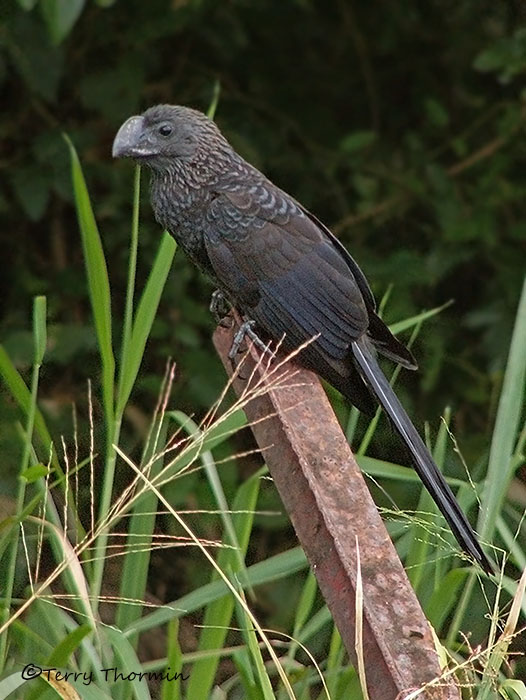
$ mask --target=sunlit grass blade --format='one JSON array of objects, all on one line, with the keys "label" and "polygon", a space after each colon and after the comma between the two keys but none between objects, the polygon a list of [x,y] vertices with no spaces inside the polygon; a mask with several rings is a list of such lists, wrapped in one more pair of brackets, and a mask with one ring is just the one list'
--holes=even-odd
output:
[{"label": "sunlit grass blade", "polygon": [[172,236],[165,232],[162,239],[155,261],[139,303],[137,311],[134,319],[129,343],[122,357],[122,362],[117,403],[117,415],[121,414],[127,402],[136,379],[143,357],[145,348],[157,310],[161,295],[164,288],[176,249],[176,243]]},{"label": "sunlit grass blade", "polygon": [[[240,570],[247,549],[253,522],[253,512],[256,506],[261,475],[261,471],[255,474],[240,487],[234,500],[233,511],[245,511],[237,514],[233,526],[235,530],[235,537],[240,550],[222,549],[219,553],[217,563],[223,571],[235,572]],[[234,606],[234,599],[230,594],[211,602],[206,609],[198,647],[200,651],[211,649],[220,650],[224,644],[227,632],[227,628],[230,624]],[[194,663],[192,670],[192,674],[188,684],[186,695],[187,700],[199,700],[209,695],[217,669],[219,658],[213,656]],[[212,576],[214,583],[219,578],[215,571]],[[229,544],[230,535],[226,535],[224,539]],[[245,572],[243,579],[248,578]]]},{"label": "sunlit grass blade", "polygon": [[[390,479],[411,483],[422,483],[418,475],[412,468],[403,466],[374,458],[360,455],[357,459],[359,465],[365,473],[375,478]],[[466,483],[463,479],[447,476],[446,480],[449,485],[453,487],[460,487]]]},{"label": "sunlit grass blade", "polygon": [[481,500],[481,507],[478,524],[478,530],[481,538],[488,540],[492,537],[499,512],[511,479],[515,473],[509,468],[514,466],[513,455],[521,415],[524,409],[524,401],[526,370],[526,283],[525,279],[519,304],[506,367],[492,439],[486,481]]},{"label": "sunlit grass blade", "polygon": [[78,156],[71,140],[65,136],[70,152],[73,186],[78,219],[80,228],[89,288],[90,297],[102,366],[102,380],[103,400],[107,424],[108,428],[112,427],[114,411],[113,392],[114,392],[115,364],[112,343],[111,308],[111,298],[108,274],[103,248],[94,214],[92,208],[88,191]]}]

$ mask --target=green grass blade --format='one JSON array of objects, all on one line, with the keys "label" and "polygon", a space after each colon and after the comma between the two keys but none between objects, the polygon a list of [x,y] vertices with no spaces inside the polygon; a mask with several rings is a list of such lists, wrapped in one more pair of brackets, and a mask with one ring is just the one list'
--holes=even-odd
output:
[{"label": "green grass blade", "polygon": [[[182,673],[183,661],[182,651],[178,639],[179,623],[177,619],[173,619],[168,623],[167,640],[168,649],[167,652],[167,672],[171,677]],[[164,679],[161,688],[161,700],[180,700],[181,696],[181,682],[180,677],[175,680]]]},{"label": "green grass blade", "polygon": [[[225,532],[228,536],[226,543],[235,548],[237,553],[239,566],[237,570],[244,570],[244,562],[229,507],[221,482],[213,456],[210,450],[200,452],[200,457],[211,489],[218,507]],[[174,411],[169,414],[184,430],[194,438],[196,442],[202,442],[204,438],[203,433],[198,426],[188,415],[181,411]]]},{"label": "green grass blade", "polygon": [[[45,315],[46,307],[44,297],[36,297],[34,301],[33,312],[34,344],[34,360],[29,401],[28,403],[26,428],[24,434],[24,441],[19,476],[27,472],[32,452],[32,448],[35,417],[37,409],[37,400],[39,377],[39,373],[45,350],[46,326],[46,319]],[[4,599],[0,615],[0,626],[4,625],[9,619],[12,595],[15,581],[19,539],[18,532],[13,534],[7,556],[7,564],[2,570],[3,577],[0,587],[4,594]],[[27,482],[19,477],[17,485],[16,514],[22,513],[24,506]],[[6,660],[7,640],[7,634],[1,634],[0,639],[0,674],[3,669]]]},{"label": "green grass blade", "polygon": [[[257,679],[259,680],[258,688],[261,692],[264,700],[275,700],[271,682],[266,668],[258,642],[258,638],[253,628],[252,623],[241,606],[237,599],[235,603],[236,611],[236,615],[245,643],[256,668]],[[243,591],[239,590],[241,596],[244,600]]]},{"label": "green grass blade", "polygon": [[149,336],[161,296],[172,262],[176,249],[176,243],[172,236],[165,231],[160,247],[139,304],[131,332],[130,341],[122,358],[121,376],[117,402],[117,415],[121,414],[127,402],[136,379],[139,368],[142,361],[147,340]]},{"label": "green grass blade", "polygon": [[[224,581],[218,580],[207,584],[143,617],[128,627],[125,631],[126,635],[144,631],[165,623],[172,619],[180,617],[199,609],[224,596],[228,590]],[[255,586],[284,578],[307,568],[308,564],[304,553],[300,546],[292,549],[257,563],[247,568],[247,580],[241,582],[242,587]]]},{"label": "green grass blade", "polygon": [[[478,520],[478,531],[481,540],[491,540],[494,532],[502,504],[518,462],[514,458],[514,448],[521,414],[523,409],[524,389],[526,374],[526,354],[523,350],[526,346],[526,279],[525,279],[518,307],[497,413],[491,444],[487,475],[481,501],[481,507]],[[468,578],[465,587],[457,604],[456,611],[449,630],[446,644],[451,647],[460,629],[464,616],[468,609],[476,579],[477,572],[472,572]]]},{"label": "green grass blade", "polygon": [[486,482],[482,496],[478,525],[478,530],[482,540],[488,540],[492,538],[498,515],[510,482],[514,475],[514,466],[513,453],[520,419],[524,406],[524,398],[526,370],[526,280],[525,279],[519,304],[509,352],[491,445]]},{"label": "green grass blade", "polygon": [[[223,549],[219,552],[217,563],[223,571],[236,572],[240,570],[247,549],[253,522],[253,512],[256,506],[259,490],[261,472],[257,472],[239,488],[234,500],[233,511],[246,511],[235,516],[235,537],[239,544],[239,550]],[[220,650],[224,643],[234,608],[234,598],[229,594],[210,603],[206,609],[198,647],[200,651],[212,649]],[[198,700],[209,696],[216,673],[219,660],[217,655],[195,662],[192,668],[192,674],[188,684],[186,696],[188,700]],[[213,577],[213,582],[217,582],[218,575],[214,570]],[[225,540],[230,544],[230,535],[226,535]]]},{"label": "green grass blade", "polygon": [[[0,376],[14,399],[27,417],[31,404],[31,393],[21,376],[12,362],[4,348],[0,344]],[[48,459],[50,454],[52,455],[52,462],[53,466],[59,475],[63,478],[63,473],[57,460],[52,440],[44,419],[38,407],[35,409],[34,422],[34,427],[43,445],[44,461]]]},{"label": "green grass blade", "polygon": [[46,320],[46,297],[42,296],[37,296],[34,300],[33,325],[34,347],[34,362],[37,366],[42,364],[46,348],[47,337]]},{"label": "green grass blade", "polygon": [[47,664],[49,667],[56,666],[65,666],[67,665],[71,655],[75,652],[85,637],[89,635],[94,629],[88,624],[84,624],[79,626],[67,634],[67,635],[57,646],[47,660]]},{"label": "green grass blade", "polygon": [[397,334],[414,327],[418,325],[440,313],[454,303],[452,299],[442,305],[423,312],[414,316],[389,325],[389,328],[393,334]]},{"label": "green grass blade", "polygon": [[92,208],[88,191],[78,156],[74,147],[69,138],[65,136],[70,152],[74,194],[88,280],[89,291],[102,366],[102,377],[103,399],[107,425],[109,429],[113,423],[114,407],[113,397],[115,373],[115,363],[112,346],[111,303],[110,287],[106,263],[100,236]]},{"label": "green grass blade", "polygon": [[[361,469],[367,474],[375,478],[391,479],[411,483],[422,483],[420,478],[412,468],[407,467],[365,456],[359,456],[357,461]],[[463,479],[452,477],[446,477],[447,483],[453,487],[460,487],[466,483]]]},{"label": "green grass blade", "polygon": [[[120,597],[129,600],[139,601],[144,599],[147,582],[147,577],[150,560],[150,553],[149,549],[155,524],[157,505],[157,497],[153,491],[148,491],[139,499],[134,506],[128,532],[127,544],[128,550],[125,556],[122,570],[120,588]],[[142,606],[136,603],[132,605],[123,600],[117,605],[116,618],[116,625],[121,629],[128,627],[132,622],[140,618],[142,614]],[[161,452],[165,444],[167,431],[167,421],[163,420],[156,445],[151,440],[141,460],[142,465],[148,464],[153,457],[152,451],[155,447]],[[155,478],[163,466],[163,458],[159,457],[151,465],[151,478]],[[157,429],[159,418],[152,427],[151,434],[157,434]],[[137,642],[137,635],[129,638],[130,643],[135,647]],[[140,541],[140,551],[133,551],[138,545]]]},{"label": "green grass blade", "polygon": [[0,682],[0,698],[4,699],[11,695],[12,693],[23,685],[28,681],[22,677],[22,671],[13,673],[8,676],[1,681]]},{"label": "green grass blade", "polygon": [[[174,461],[167,474],[176,473],[195,461],[205,451],[209,451],[219,445],[247,424],[247,420],[246,415],[242,409],[237,409],[226,416],[222,416],[219,422],[217,421],[205,430],[202,431],[202,439],[192,441]],[[167,416],[177,421],[177,412],[167,412]]]},{"label": "green grass blade", "polygon": [[[133,695],[138,700],[151,700],[151,698],[146,680],[137,677],[141,670],[141,664],[132,646],[122,632],[114,627],[107,626],[105,630],[105,634],[112,646],[115,656],[117,660],[115,672],[125,675],[126,681],[119,678],[116,680],[133,689]],[[110,670],[108,674],[108,682],[115,679],[114,672]]]},{"label": "green grass blade", "polygon": [[442,580],[440,585],[433,593],[425,607],[426,615],[438,634],[446,619],[453,609],[458,601],[459,593],[469,574],[469,569],[465,568],[459,568],[449,571]]},{"label": "green grass blade", "polygon": [[[427,561],[432,533],[436,527],[437,517],[439,512],[437,507],[427,490],[423,488],[420,495],[415,521],[410,527],[409,539],[411,544],[405,560],[405,564],[410,582],[417,593],[419,593],[421,584],[428,585],[433,569]],[[433,457],[439,469],[443,472],[447,442],[447,430],[451,417],[451,411],[446,409],[443,422],[441,421],[433,453]]]},{"label": "green grass blade", "polygon": [[308,621],[311,614],[318,588],[316,578],[311,570],[307,575],[297,607],[295,617],[291,643],[287,655],[289,659],[294,659],[296,653],[299,647],[298,643],[295,640],[299,639],[301,632]]}]

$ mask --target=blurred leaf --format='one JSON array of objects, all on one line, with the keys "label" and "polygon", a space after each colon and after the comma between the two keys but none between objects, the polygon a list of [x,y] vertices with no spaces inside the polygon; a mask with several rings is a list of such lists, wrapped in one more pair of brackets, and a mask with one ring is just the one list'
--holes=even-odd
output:
[{"label": "blurred leaf", "polygon": [[432,125],[438,128],[444,128],[449,122],[449,116],[444,106],[438,100],[431,98],[427,98],[424,103],[425,110],[429,120]]},{"label": "blurred leaf", "polygon": [[55,45],[59,44],[70,32],[81,13],[86,0],[41,0],[40,4],[50,37],[52,41]]},{"label": "blurred leaf", "polygon": [[475,69],[484,72],[499,72],[499,78],[501,82],[506,83],[510,82],[515,76],[526,72],[526,28],[520,26],[513,35],[500,38],[494,44],[478,54],[473,63]]},{"label": "blurred leaf", "polygon": [[376,140],[376,133],[372,131],[355,131],[346,136],[341,143],[341,147],[344,152],[348,154],[352,154],[369,146]]},{"label": "blurred leaf", "polygon": [[63,73],[63,52],[52,45],[46,34],[42,29],[41,23],[31,14],[24,14],[14,18],[9,26],[10,30],[9,39],[7,46],[13,64],[20,75],[31,91],[50,102],[56,99],[59,83]]},{"label": "blurred leaf", "polygon": [[25,10],[28,11],[34,8],[38,1],[39,0],[17,0],[19,5]]},{"label": "blurred leaf", "polygon": [[16,196],[28,217],[33,221],[38,221],[43,215],[45,211],[49,200],[50,188],[49,178],[46,173],[40,170],[36,170],[33,165],[16,169],[12,174],[11,179]]}]

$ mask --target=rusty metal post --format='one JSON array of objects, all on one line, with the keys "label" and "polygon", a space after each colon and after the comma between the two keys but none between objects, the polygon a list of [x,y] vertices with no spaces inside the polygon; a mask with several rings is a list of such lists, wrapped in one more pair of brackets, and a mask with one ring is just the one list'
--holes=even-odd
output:
[{"label": "rusty metal post", "polygon": [[[342,638],[351,660],[356,667],[355,636],[355,603],[358,543],[363,591],[363,649],[367,685],[371,700],[398,700],[440,676],[441,672],[430,629],[361,473],[318,378],[312,373],[288,361],[279,369],[280,379],[266,370],[259,352],[249,343],[249,353],[232,382],[237,395],[246,395],[248,384],[261,387],[244,407],[255,437]],[[219,326],[214,335],[214,343],[228,373],[232,375],[232,364],[228,357],[235,329]],[[459,690],[450,682],[443,681],[427,688],[417,697],[436,700],[459,700]],[[273,359],[270,370],[280,362]]]}]

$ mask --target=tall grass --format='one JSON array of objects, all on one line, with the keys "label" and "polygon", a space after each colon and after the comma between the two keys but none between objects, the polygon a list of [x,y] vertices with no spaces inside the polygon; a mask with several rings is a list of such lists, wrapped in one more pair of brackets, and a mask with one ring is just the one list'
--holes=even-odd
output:
[{"label": "tall grass", "polygon": [[[134,285],[139,241],[139,170],[135,175],[127,292],[122,337],[115,342],[108,267],[81,166],[69,141],[75,197],[100,362],[100,377],[93,377],[94,390],[102,397],[105,444],[95,444],[94,416],[91,411],[91,443],[85,454],[79,454],[74,433],[65,440],[53,439],[38,405],[39,370],[46,358],[46,307],[44,298],[35,299],[33,315],[34,361],[29,387],[0,346],[0,377],[20,409],[22,450],[15,513],[0,523],[1,584],[0,643],[0,697],[42,698],[67,697],[126,699],[160,697],[164,700],[216,698],[359,698],[367,683],[367,658],[363,656],[359,674],[348,666],[341,639],[317,590],[316,581],[298,547],[247,566],[246,561],[265,472],[264,467],[240,485],[230,503],[224,491],[217,448],[228,448],[235,459],[232,435],[249,427],[242,406],[263,387],[257,385],[232,405],[225,404],[226,389],[201,423],[170,406],[174,367],[168,363],[163,385],[137,464],[121,443],[121,425],[143,361],[153,322],[177,246],[165,232],[145,287],[140,294]],[[423,491],[417,511],[385,509],[386,521],[431,624],[443,642],[444,675],[456,675],[478,698],[485,699],[498,692],[509,698],[526,697],[524,686],[509,676],[509,645],[526,610],[523,600],[524,584],[514,581],[526,561],[520,509],[505,497],[523,455],[526,436],[523,412],[526,364],[526,285],[521,297],[495,425],[483,480],[448,479],[466,509],[481,499],[479,531],[503,572],[494,582],[464,564],[447,529]],[[152,553],[170,547],[198,549],[209,580],[176,599],[165,603],[152,602],[147,586]],[[208,482],[215,505],[202,511],[217,517],[218,540],[199,535],[199,515],[177,512],[164,493],[198,470]],[[253,611],[261,584],[277,586],[285,578],[291,592],[299,576],[303,577],[289,634],[265,630]],[[412,469],[369,458],[366,451],[377,424],[374,420],[357,450],[359,462],[370,479],[385,485],[395,479],[410,489],[421,488]],[[440,467],[454,448],[450,431],[451,412],[446,409],[434,443],[434,455]],[[144,635],[153,631],[164,646],[165,653],[146,663],[140,660]],[[180,644],[180,623],[201,613],[195,649]],[[475,617],[488,642],[473,649],[466,634]],[[23,679],[22,668],[29,663],[56,670],[31,680]],[[156,530],[156,517],[161,512],[171,519],[176,534],[164,535]],[[435,310],[402,322],[396,330],[417,330]],[[188,676],[187,681],[140,677],[138,672]],[[352,439],[358,418],[355,410],[348,415],[347,434]],[[127,473],[126,488],[116,488],[116,470]],[[61,681],[56,671],[77,671],[78,676]],[[115,668],[129,679],[121,681],[102,669]],[[425,697],[422,689],[411,697]]]}]

